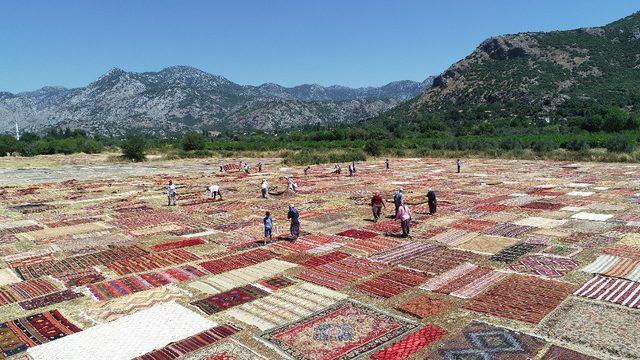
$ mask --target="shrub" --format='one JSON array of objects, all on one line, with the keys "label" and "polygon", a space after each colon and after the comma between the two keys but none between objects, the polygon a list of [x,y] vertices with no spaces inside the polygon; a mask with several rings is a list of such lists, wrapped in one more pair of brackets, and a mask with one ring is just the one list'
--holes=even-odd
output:
[{"label": "shrub", "polygon": [[589,150],[590,147],[588,141],[582,138],[577,138],[567,142],[565,145],[566,150],[577,151],[584,151]]},{"label": "shrub", "polygon": [[499,148],[505,150],[511,150],[517,152],[518,152],[522,151],[524,147],[520,139],[514,138],[506,138],[508,139],[503,139],[500,143]]},{"label": "shrub", "polygon": [[552,140],[548,139],[541,139],[534,141],[531,145],[532,150],[539,153],[543,153],[552,151],[556,149],[557,148],[557,144]]},{"label": "shrub", "polygon": [[632,152],[635,148],[635,141],[625,136],[621,135],[617,135],[610,137],[606,140],[605,145],[606,149],[610,152],[621,153],[625,152],[628,153]]},{"label": "shrub", "polygon": [[375,140],[367,140],[363,148],[364,152],[372,156],[379,156],[382,154],[382,150],[383,146],[382,145],[379,141]]},{"label": "shrub", "polygon": [[146,153],[145,155],[147,145],[144,137],[140,135],[129,135],[121,144],[121,148],[123,153],[123,157],[135,161],[142,161],[145,159]]},{"label": "shrub", "polygon": [[19,142],[13,137],[8,135],[0,135],[0,156],[4,156],[8,153],[10,153],[18,151],[20,146]]},{"label": "shrub", "polygon": [[200,134],[196,132],[188,132],[183,135],[182,141],[182,148],[184,151],[205,150],[205,138]]}]

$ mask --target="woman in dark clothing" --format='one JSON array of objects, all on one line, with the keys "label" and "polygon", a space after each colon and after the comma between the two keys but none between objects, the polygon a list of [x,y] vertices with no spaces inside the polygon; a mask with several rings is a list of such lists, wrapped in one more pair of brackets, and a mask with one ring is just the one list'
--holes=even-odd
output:
[{"label": "woman in dark clothing", "polygon": [[291,234],[291,240],[293,241],[297,239],[298,238],[300,229],[299,214],[298,210],[295,208],[293,204],[289,204],[289,211],[287,217],[287,218],[291,220],[290,230]]},{"label": "woman in dark clothing", "polygon": [[430,188],[427,194],[429,210],[429,214],[433,215],[434,214],[436,213],[437,207],[437,200],[435,192]]}]

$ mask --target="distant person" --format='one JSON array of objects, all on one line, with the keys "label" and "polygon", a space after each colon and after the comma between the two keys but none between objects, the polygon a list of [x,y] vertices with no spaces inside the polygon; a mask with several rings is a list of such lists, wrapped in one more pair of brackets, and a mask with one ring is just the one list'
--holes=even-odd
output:
[{"label": "distant person", "polygon": [[306,166],[303,170],[305,176],[308,175],[308,171],[310,170],[310,166]]},{"label": "distant person", "polygon": [[409,232],[410,234],[410,229],[411,213],[409,207],[403,202],[399,208],[398,213],[395,218],[401,221],[402,233],[402,238],[406,238],[410,237]]},{"label": "distant person", "polygon": [[214,185],[209,186],[207,189],[208,192],[210,192],[211,196],[214,200],[219,196],[222,201],[222,197],[220,191],[219,186],[214,184]]},{"label": "distant person", "polygon": [[393,202],[394,200],[395,210],[395,215],[397,218],[398,214],[398,210],[404,201],[404,199],[403,188],[399,188],[397,192],[394,195]]},{"label": "distant person", "polygon": [[172,181],[171,179],[167,187],[168,205],[169,206],[175,206],[176,204],[177,193],[176,192],[176,187]]},{"label": "distant person", "polygon": [[248,163],[244,163],[243,170],[246,174],[249,174],[250,170],[250,167]]},{"label": "distant person", "polygon": [[353,177],[355,170],[354,172],[353,164],[349,164],[348,166],[348,170],[350,178],[352,175]]},{"label": "distant person", "polygon": [[269,211],[266,211],[265,216],[263,219],[264,228],[265,240],[264,239],[265,244],[271,241],[272,241],[272,236],[273,220]]},{"label": "distant person", "polygon": [[340,165],[336,164],[335,163],[334,168],[333,174],[335,174],[340,175],[341,173],[341,169]]},{"label": "distant person", "polygon": [[460,159],[457,159],[456,161],[457,173],[460,173],[461,169],[461,166],[462,164]]},{"label": "distant person", "polygon": [[298,211],[293,204],[289,204],[289,211],[287,217],[291,221],[290,226],[291,240],[294,241],[298,238],[300,230],[299,213]]},{"label": "distant person", "polygon": [[224,170],[224,165],[222,161],[221,161],[219,165],[219,172],[223,172]]},{"label": "distant person", "polygon": [[288,190],[295,192],[297,191],[297,184],[293,178],[291,177],[286,177],[287,185]]},{"label": "distant person", "polygon": [[353,162],[352,160],[352,169],[354,173],[354,175],[357,171],[356,165],[354,160]]},{"label": "distant person", "polygon": [[262,172],[263,166],[263,162],[261,161],[257,164],[258,170],[258,172]]},{"label": "distant person", "polygon": [[376,223],[379,219],[381,215],[382,211],[383,208],[387,208],[382,197],[379,191],[376,191],[373,196],[371,200],[372,213],[373,213],[374,220]]},{"label": "distant person", "polygon": [[267,198],[267,196],[269,189],[269,185],[266,179],[263,179],[261,185],[261,192],[262,198]]},{"label": "distant person", "polygon": [[430,188],[429,189],[427,195],[429,211],[429,214],[432,215],[436,213],[437,209],[437,200],[435,192]]},{"label": "distant person", "polygon": [[385,169],[388,170],[390,169],[389,159],[386,159],[385,162]]}]

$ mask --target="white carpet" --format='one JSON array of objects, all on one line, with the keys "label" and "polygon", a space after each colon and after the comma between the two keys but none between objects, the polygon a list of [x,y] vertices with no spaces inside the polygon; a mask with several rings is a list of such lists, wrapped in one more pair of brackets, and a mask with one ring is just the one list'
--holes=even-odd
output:
[{"label": "white carpet", "polygon": [[570,218],[583,220],[600,221],[605,221],[613,217],[613,215],[607,214],[601,214],[586,212],[582,212],[574,214]]},{"label": "white carpet", "polygon": [[27,353],[32,360],[40,360],[128,360],[144,354],[155,349],[163,347],[172,342],[194,335],[217,325],[217,324],[197,314],[174,302],[163,303],[111,322],[95,326],[74,334],[28,349]]}]

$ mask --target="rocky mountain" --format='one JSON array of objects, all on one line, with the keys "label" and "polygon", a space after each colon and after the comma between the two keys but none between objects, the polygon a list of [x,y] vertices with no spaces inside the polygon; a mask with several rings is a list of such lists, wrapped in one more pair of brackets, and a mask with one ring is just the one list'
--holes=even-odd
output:
[{"label": "rocky mountain", "polygon": [[440,118],[454,122],[466,116],[467,120],[477,120],[500,116],[506,118],[524,115],[534,118],[544,119],[583,115],[587,108],[598,108],[613,106],[637,109],[640,101],[640,12],[604,26],[563,31],[525,33],[492,37],[481,43],[470,55],[454,64],[434,79],[433,86],[427,89],[418,97],[382,115],[382,118],[424,119],[426,115],[446,114]]},{"label": "rocky mountain", "polygon": [[270,83],[257,86],[239,85],[223,77],[185,66],[174,66],[155,72],[135,73],[115,68],[84,88],[68,89],[61,87],[47,87],[34,91],[15,94],[0,92],[0,132],[12,131],[15,121],[24,130],[39,131],[51,127],[79,128],[104,135],[121,135],[133,129],[160,135],[192,129],[225,130],[223,129],[272,131],[303,125],[353,122],[371,117],[419,94],[432,83],[433,77],[422,82],[398,81],[379,87],[351,88],[340,86],[301,85],[289,88]]}]

